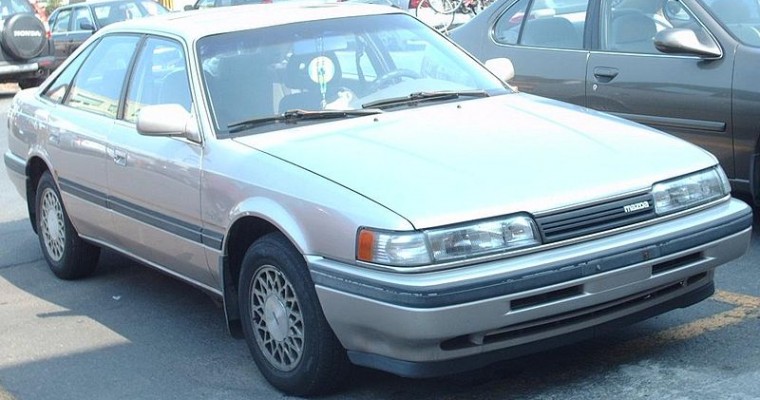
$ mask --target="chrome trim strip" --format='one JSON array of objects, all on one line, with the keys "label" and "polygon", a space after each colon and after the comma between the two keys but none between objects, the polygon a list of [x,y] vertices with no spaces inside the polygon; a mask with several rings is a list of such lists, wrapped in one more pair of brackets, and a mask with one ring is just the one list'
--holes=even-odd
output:
[{"label": "chrome trim strip", "polygon": [[639,114],[620,113],[616,112],[610,112],[610,114],[647,125],[654,125],[662,127],[681,129],[698,130],[712,132],[725,133],[727,124],[724,122],[701,120],[679,118],[663,117]]},{"label": "chrome trim strip", "polygon": [[198,243],[216,250],[221,250],[225,234],[208,230],[200,226],[188,223],[178,219],[137,205],[114,197],[63,178],[59,178],[59,184],[62,191],[68,194],[108,209],[156,228]]},{"label": "chrome trim strip", "polygon": [[9,151],[4,154],[4,160],[6,168],[21,175],[26,175],[26,165],[25,160]]}]

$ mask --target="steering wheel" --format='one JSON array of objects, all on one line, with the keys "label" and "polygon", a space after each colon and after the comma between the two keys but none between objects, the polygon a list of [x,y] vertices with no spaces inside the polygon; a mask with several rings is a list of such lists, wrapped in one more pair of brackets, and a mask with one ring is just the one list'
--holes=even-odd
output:
[{"label": "steering wheel", "polygon": [[419,73],[408,69],[395,69],[397,70],[390,71],[377,78],[371,85],[370,92],[373,92],[384,88],[395,82],[396,82],[404,78],[418,79],[422,77]]}]

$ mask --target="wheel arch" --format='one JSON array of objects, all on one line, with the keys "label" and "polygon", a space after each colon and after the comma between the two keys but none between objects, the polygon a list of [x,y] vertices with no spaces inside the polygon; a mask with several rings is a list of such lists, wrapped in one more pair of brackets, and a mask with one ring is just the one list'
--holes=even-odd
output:
[{"label": "wheel arch", "polygon": [[51,170],[45,161],[40,157],[34,156],[29,159],[26,166],[26,199],[29,218],[35,233],[37,233],[36,212],[36,207],[35,203],[37,188],[40,180],[43,174]]},{"label": "wheel arch", "polygon": [[754,205],[760,205],[760,134],[756,139],[753,151],[750,157],[749,168],[749,194]]},{"label": "wheel arch", "polygon": [[220,280],[221,278],[225,313],[229,332],[234,338],[243,338],[242,328],[240,324],[240,307],[238,303],[238,288],[242,262],[246,252],[253,243],[267,234],[277,232],[283,235],[302,254],[302,242],[295,238],[290,233],[298,231],[298,226],[293,219],[288,216],[281,207],[276,207],[277,212],[285,223],[278,223],[260,213],[250,213],[242,215],[232,224],[225,237],[220,264]]}]

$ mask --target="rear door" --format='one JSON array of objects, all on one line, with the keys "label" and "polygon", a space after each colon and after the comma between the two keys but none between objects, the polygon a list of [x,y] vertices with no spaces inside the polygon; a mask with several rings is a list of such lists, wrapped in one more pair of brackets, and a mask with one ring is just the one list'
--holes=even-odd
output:
[{"label": "rear door", "polygon": [[731,126],[731,85],[734,56],[730,51],[723,51],[722,56],[710,58],[693,54],[663,54],[655,48],[654,39],[660,32],[675,29],[685,29],[693,32],[697,39],[705,45],[718,45],[714,37],[688,7],[678,0],[601,0],[599,30],[595,40],[595,49],[589,56],[587,75],[588,107],[612,113],[669,132],[701,146],[716,155],[729,176],[734,176],[733,149]]},{"label": "rear door", "polygon": [[48,133],[48,150],[52,165],[56,166],[55,173],[67,211],[78,232],[85,237],[101,242],[113,242],[111,218],[109,207],[106,168],[108,135],[113,128],[123,80],[139,36],[106,36],[91,46],[70,63],[42,94],[42,98],[54,104],[49,110],[39,110],[35,117]]}]

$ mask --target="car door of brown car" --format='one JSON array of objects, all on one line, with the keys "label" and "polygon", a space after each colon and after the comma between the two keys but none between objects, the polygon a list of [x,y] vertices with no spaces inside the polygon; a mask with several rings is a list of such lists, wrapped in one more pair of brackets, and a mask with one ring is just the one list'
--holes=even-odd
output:
[{"label": "car door of brown car", "polygon": [[[729,177],[734,177],[733,148],[731,127],[731,88],[733,56],[731,52],[721,51],[716,39],[682,2],[674,0],[601,0],[599,27],[594,48],[589,57],[587,76],[587,101],[589,107],[608,112],[675,134],[710,151],[717,156]],[[706,46],[718,50],[720,55],[693,54],[687,53],[666,54],[656,48],[654,40],[673,30],[692,31],[694,38]]]}]

